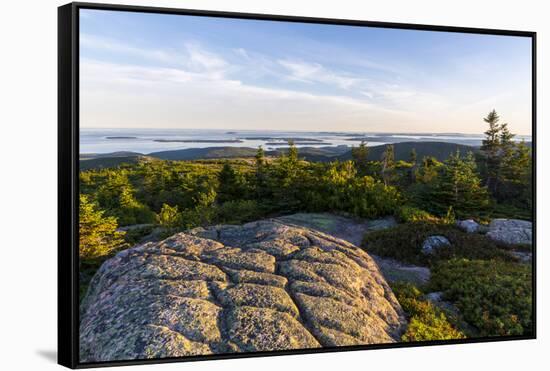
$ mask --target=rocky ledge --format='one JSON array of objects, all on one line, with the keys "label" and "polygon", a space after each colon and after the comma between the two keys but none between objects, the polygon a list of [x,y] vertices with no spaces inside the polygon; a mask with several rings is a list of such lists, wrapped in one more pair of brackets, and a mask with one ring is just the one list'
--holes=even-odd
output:
[{"label": "rocky ledge", "polygon": [[150,358],[324,347],[396,342],[407,324],[402,310],[371,256],[353,244],[320,232],[275,220],[252,222],[242,226],[221,226],[180,233],[158,243],[149,243],[128,249],[105,262],[94,277],[81,305],[80,356],[82,362]]}]

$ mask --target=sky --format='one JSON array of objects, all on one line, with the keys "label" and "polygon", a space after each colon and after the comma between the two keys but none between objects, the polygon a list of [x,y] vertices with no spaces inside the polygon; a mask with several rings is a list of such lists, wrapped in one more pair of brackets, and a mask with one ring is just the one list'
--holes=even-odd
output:
[{"label": "sky", "polygon": [[80,14],[80,124],[82,128],[176,128],[388,132],[481,133],[487,128],[482,118],[494,108],[515,134],[531,135],[531,39],[524,37],[487,35],[266,21],[81,9]]}]

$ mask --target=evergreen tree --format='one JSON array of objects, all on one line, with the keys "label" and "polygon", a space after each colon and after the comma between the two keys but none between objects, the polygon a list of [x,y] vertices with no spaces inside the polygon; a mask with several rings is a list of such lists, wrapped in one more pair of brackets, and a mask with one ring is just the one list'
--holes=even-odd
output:
[{"label": "evergreen tree", "polygon": [[414,183],[416,181],[417,165],[417,154],[415,148],[412,148],[411,153],[410,151],[409,161],[411,165],[412,165],[408,171],[410,183]]},{"label": "evergreen tree", "polygon": [[253,182],[253,194],[257,200],[264,200],[269,197],[270,193],[268,187],[268,167],[265,158],[265,152],[262,146],[259,146],[257,152],[255,156],[255,178]]},{"label": "evergreen tree", "polygon": [[289,141],[289,148],[286,155],[282,152],[280,156],[271,168],[268,187],[275,203],[277,204],[277,209],[285,210],[296,210],[300,203],[300,198],[303,194],[302,189],[306,184],[300,176],[302,171],[300,163],[298,159],[298,151],[293,141]]},{"label": "evergreen tree", "polygon": [[223,166],[218,176],[219,185],[218,192],[218,202],[221,203],[239,198],[245,198],[245,193],[244,180],[242,176],[236,171],[234,169],[229,162],[226,161]]},{"label": "evergreen tree", "polygon": [[506,147],[513,146],[514,142],[513,141],[514,136],[515,138],[515,134],[513,134],[509,131],[507,123],[504,123],[500,126],[499,133],[500,147]]},{"label": "evergreen tree", "polygon": [[412,148],[412,149],[409,156],[409,162],[414,165],[416,165],[417,159],[417,154],[415,148]]},{"label": "evergreen tree", "polygon": [[444,215],[451,208],[458,216],[470,216],[475,215],[488,206],[489,202],[488,194],[486,188],[482,186],[476,171],[476,165],[473,154],[470,152],[465,158],[461,158],[459,150],[451,155],[445,162],[441,168],[440,173],[426,200],[433,212],[439,215]]},{"label": "evergreen tree", "polygon": [[352,157],[359,176],[363,176],[368,174],[368,156],[369,150],[366,142],[362,141],[358,148],[352,146],[351,153]]},{"label": "evergreen tree", "polygon": [[260,145],[255,156],[255,158],[256,168],[258,169],[264,165],[265,163],[265,152],[262,146]]},{"label": "evergreen tree", "polygon": [[104,217],[104,211],[99,209],[97,205],[89,200],[88,196],[80,194],[79,201],[79,256],[82,261],[93,261],[107,256],[116,250],[124,246],[124,232],[117,232],[118,223],[115,217]]},{"label": "evergreen tree", "polygon": [[431,156],[425,156],[422,160],[422,164],[420,168],[416,173],[416,180],[422,183],[427,184],[433,182],[437,178],[438,172],[438,168],[443,165],[435,157]]},{"label": "evergreen tree", "polygon": [[385,185],[389,185],[394,179],[395,164],[394,155],[394,146],[391,144],[385,146],[385,150],[382,156],[382,161],[381,176]]},{"label": "evergreen tree", "polygon": [[483,121],[489,124],[489,128],[485,132],[486,137],[482,142],[481,150],[485,155],[485,176],[486,178],[485,183],[488,189],[494,194],[496,193],[498,186],[498,177],[500,169],[501,140],[501,127],[499,123],[500,118],[494,108]]},{"label": "evergreen tree", "polygon": [[532,161],[531,150],[523,141],[517,144],[513,144],[507,148],[502,160],[502,168],[500,178],[501,183],[497,197],[501,201],[511,200],[513,203],[530,208],[530,205],[521,205],[531,198],[531,190],[532,184],[531,180],[532,170]]},{"label": "evergreen tree", "polygon": [[120,171],[116,172],[110,171],[107,179],[103,185],[98,189],[97,199],[101,207],[105,209],[107,215],[116,217],[119,224],[124,226],[128,225],[144,223],[150,223],[154,222],[154,213],[145,205],[139,202],[135,196],[136,191],[134,186],[131,184],[125,171]]},{"label": "evergreen tree", "polygon": [[289,140],[288,142],[289,146],[288,155],[288,161],[293,164],[297,163],[298,161],[298,150],[293,140]]},{"label": "evergreen tree", "polygon": [[162,208],[157,217],[157,221],[159,225],[165,228],[174,228],[178,227],[181,223],[181,216],[178,210],[178,206],[171,207],[171,206],[167,204],[163,204]]}]

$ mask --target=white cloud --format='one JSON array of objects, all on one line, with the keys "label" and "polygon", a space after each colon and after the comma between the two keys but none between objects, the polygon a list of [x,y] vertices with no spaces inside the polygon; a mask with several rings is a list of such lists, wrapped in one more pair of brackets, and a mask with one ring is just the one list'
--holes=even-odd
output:
[{"label": "white cloud", "polygon": [[381,121],[390,117],[402,119],[399,112],[383,109],[356,98],[334,95],[321,95],[284,89],[271,88],[248,85],[236,80],[171,68],[144,67],[109,63],[83,59],[81,71],[81,121],[83,127],[147,127],[155,124],[161,127],[209,127],[295,129],[336,129],[344,125],[350,130],[361,130],[368,121]]},{"label": "white cloud", "polygon": [[251,58],[247,51],[243,48],[237,48],[232,50],[238,55],[242,57],[247,60],[250,60]]},{"label": "white cloud", "polygon": [[[114,63],[82,58],[81,63],[81,122],[83,127],[165,127],[306,130],[419,131],[479,132],[481,113],[510,101],[515,97],[495,97],[486,102],[474,96],[460,102],[452,90],[429,90],[403,82],[397,83],[377,78],[333,70],[317,62],[292,58],[276,59],[242,48],[232,49],[226,58],[196,42],[182,40],[179,49],[161,50],[136,47],[111,40],[82,35],[81,42],[84,47],[119,54],[126,63]],[[266,75],[278,83],[267,87],[259,84]],[[303,83],[299,90],[294,89],[296,82]],[[524,115],[517,114],[511,117],[521,119]],[[138,63],[144,60],[152,63]],[[485,103],[492,105],[486,109]]]},{"label": "white cloud", "polygon": [[279,60],[278,63],[290,72],[289,79],[309,83],[321,83],[331,85],[333,85],[342,89],[348,89],[362,80],[359,79],[335,73],[325,68],[320,63],[309,63],[301,61],[283,60]]}]

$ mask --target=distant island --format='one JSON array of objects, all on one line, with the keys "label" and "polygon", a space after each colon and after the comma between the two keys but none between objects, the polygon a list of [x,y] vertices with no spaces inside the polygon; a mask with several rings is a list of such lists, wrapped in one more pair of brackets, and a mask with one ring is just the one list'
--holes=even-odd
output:
[{"label": "distant island", "polygon": [[263,136],[260,136],[256,137],[245,137],[240,139],[249,140],[253,140],[274,141],[284,141],[289,142],[287,141],[300,142],[309,142],[308,144],[312,142],[323,142],[323,140],[321,139],[310,138],[298,137],[277,137]]},{"label": "distant island", "polygon": [[155,142],[168,143],[173,143],[171,142],[178,143],[243,143],[243,141],[239,139],[227,139],[217,140],[211,139],[213,140],[207,139],[208,140],[198,139],[156,139],[152,140]]},{"label": "distant island", "polygon": [[[330,143],[322,141],[317,142],[307,141],[297,141],[292,143],[295,145],[308,145],[317,144],[317,143],[329,146],[333,145]],[[279,142],[266,142],[265,145],[268,146],[287,146],[290,144],[287,142],[277,141]]]}]

